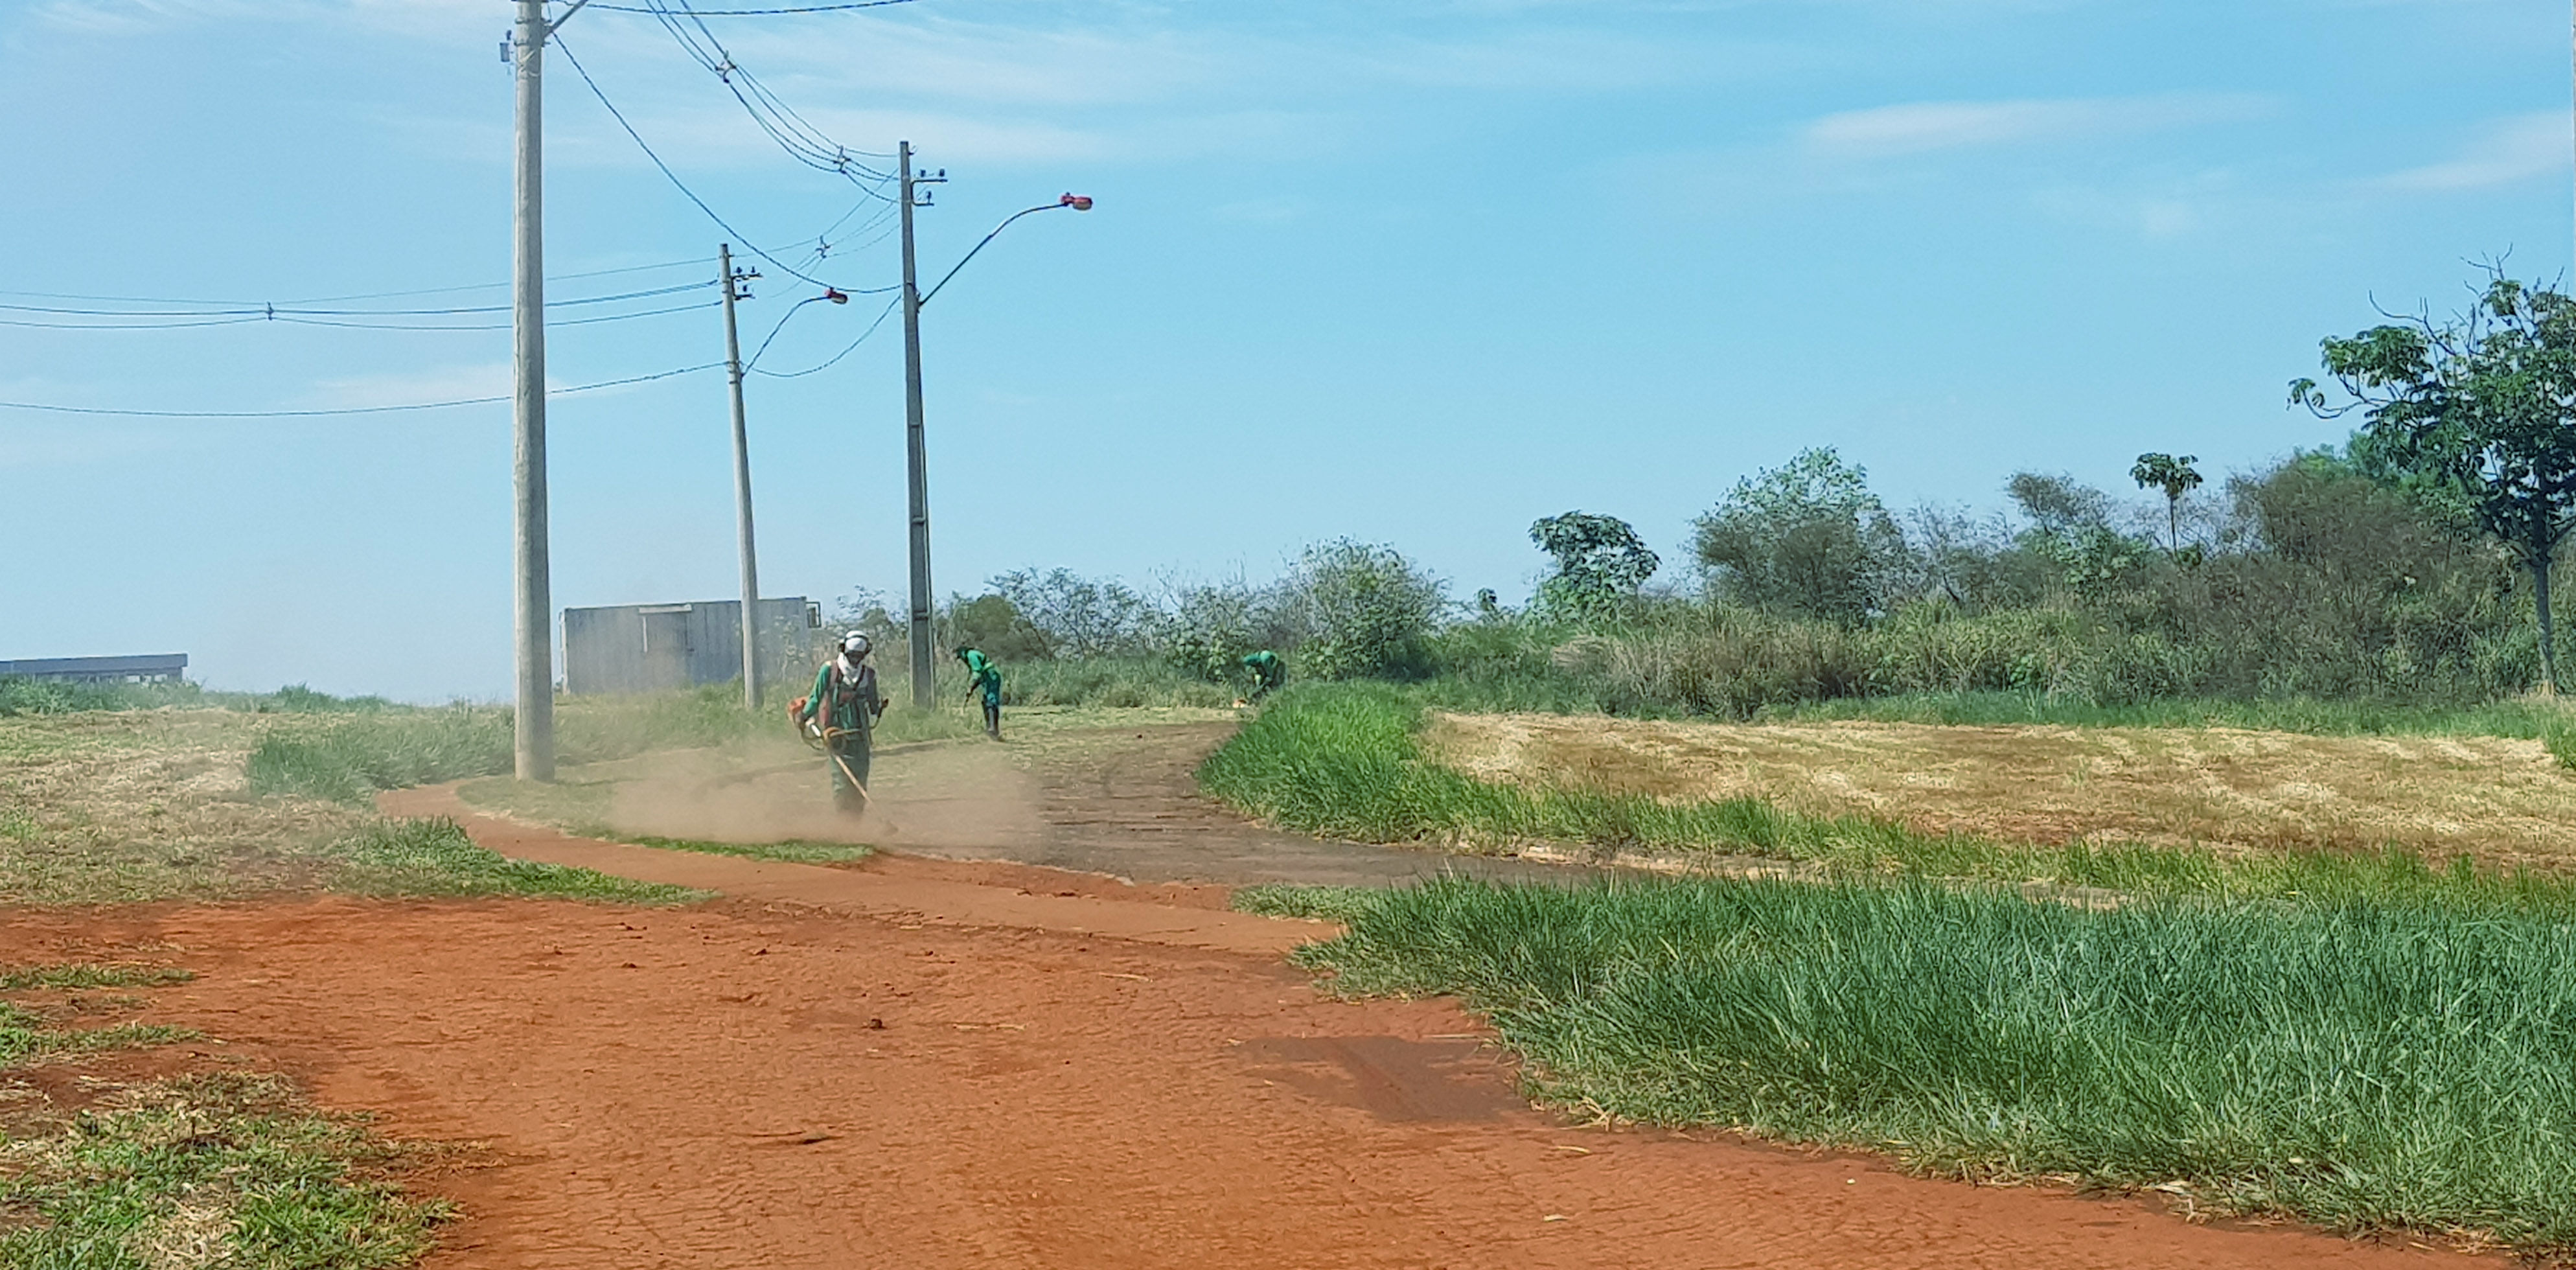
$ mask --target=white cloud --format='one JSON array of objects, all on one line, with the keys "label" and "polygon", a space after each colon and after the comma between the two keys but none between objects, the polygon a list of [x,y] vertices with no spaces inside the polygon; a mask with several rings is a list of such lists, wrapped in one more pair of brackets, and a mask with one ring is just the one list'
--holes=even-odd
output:
[{"label": "white cloud", "polygon": [[2543,111],[2490,121],[2458,158],[2392,173],[2371,183],[2382,189],[2409,191],[2449,191],[2494,187],[2548,174],[2565,174],[2571,162],[2571,151],[2576,151],[2576,137],[2571,137],[2570,115],[2563,111]]},{"label": "white cloud", "polygon": [[1961,148],[2068,141],[2242,119],[2262,111],[2262,100],[2242,95],[2176,94],[2140,97],[2035,99],[1972,102],[1962,101],[1909,103],[1836,113],[1813,121],[1801,131],[1801,140],[1812,152],[1842,158],[1877,158]]}]

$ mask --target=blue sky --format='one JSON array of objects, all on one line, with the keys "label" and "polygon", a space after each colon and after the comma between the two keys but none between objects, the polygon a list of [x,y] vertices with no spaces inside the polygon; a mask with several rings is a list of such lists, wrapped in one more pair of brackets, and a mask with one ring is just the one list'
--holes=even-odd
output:
[{"label": "blue sky", "polygon": [[[1236,3],[920,0],[871,12],[711,21],[735,58],[827,135],[870,151],[906,138],[951,178],[922,217],[924,271],[934,276],[1007,213],[1076,190],[1099,204],[1014,225],[924,314],[936,569],[943,593],[1025,565],[1126,577],[1267,575],[1304,543],[1344,535],[1398,545],[1468,592],[1524,593],[1537,571],[1528,522],[1572,507],[1630,518],[1676,564],[1691,520],[1742,475],[1815,443],[1839,446],[1889,501],[1994,504],[2013,469],[2063,470],[2116,487],[2140,450],[2195,452],[2215,474],[2339,436],[2281,402],[2325,335],[2370,324],[2373,306],[2455,305],[2481,256],[2554,280],[2571,256],[2568,13],[2535,0],[1666,0]],[[498,54],[506,0],[19,0],[0,9],[0,221],[12,229],[0,290],[269,302],[502,282],[509,272],[511,79]],[[507,407],[317,419],[153,420],[0,412],[0,657],[185,650],[207,683],[444,698],[502,696],[509,678]],[[449,399],[507,391],[508,333],[257,324],[110,332],[0,326],[0,400],[146,409],[305,409]],[[554,402],[554,593],[559,606],[723,597],[735,593],[727,416],[721,376],[703,372]],[[766,593],[821,597],[903,587],[901,346],[892,321],[829,371],[749,384]],[[651,17],[590,9],[563,38],[642,133],[735,229],[794,264],[855,205],[817,277],[874,287],[896,276],[862,191],[790,160]],[[719,231],[649,165],[563,62],[548,60],[548,272],[709,263],[559,281],[558,300],[711,278]],[[573,386],[705,363],[722,355],[712,308],[554,331],[551,378]],[[849,345],[881,303],[802,308],[762,365],[801,370]],[[742,318],[753,341],[813,287],[768,268]],[[365,304],[506,304],[498,289]]]}]

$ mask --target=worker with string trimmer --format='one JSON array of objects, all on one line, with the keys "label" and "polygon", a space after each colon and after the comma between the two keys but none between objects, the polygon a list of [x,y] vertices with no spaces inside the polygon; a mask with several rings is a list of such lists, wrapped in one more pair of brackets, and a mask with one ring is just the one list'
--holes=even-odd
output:
[{"label": "worker with string trimmer", "polygon": [[819,740],[829,759],[835,807],[843,811],[863,811],[870,800],[867,793],[873,726],[887,704],[878,691],[876,670],[868,661],[872,646],[865,635],[853,632],[844,637],[839,655],[819,668],[811,695],[791,706],[794,718],[809,740]]}]

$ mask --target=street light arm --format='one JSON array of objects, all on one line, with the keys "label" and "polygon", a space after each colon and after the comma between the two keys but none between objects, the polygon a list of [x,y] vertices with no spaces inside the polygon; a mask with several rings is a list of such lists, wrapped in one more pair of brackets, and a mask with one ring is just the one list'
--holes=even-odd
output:
[{"label": "street light arm", "polygon": [[545,34],[549,37],[577,12],[592,0],[571,0],[569,7],[560,15],[545,24]]},{"label": "street light arm", "polygon": [[809,297],[792,305],[773,327],[750,359],[741,365],[745,372],[752,370],[790,319],[807,304],[823,301],[846,304],[848,299],[847,295],[835,289],[827,289],[823,294]]},{"label": "street light arm", "polygon": [[1067,199],[1026,209],[1007,218],[991,231],[916,302],[916,309],[927,304],[952,278],[1005,228],[1016,220],[1031,214],[1068,207],[1077,207],[1075,203]]}]

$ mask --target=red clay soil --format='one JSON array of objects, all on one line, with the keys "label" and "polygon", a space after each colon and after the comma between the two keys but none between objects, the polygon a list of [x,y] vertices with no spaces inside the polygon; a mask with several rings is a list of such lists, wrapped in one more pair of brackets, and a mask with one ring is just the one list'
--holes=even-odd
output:
[{"label": "red clay soil", "polygon": [[432,1180],[466,1209],[427,1265],[440,1268],[837,1267],[1761,1267],[2434,1267],[2484,1264],[2452,1254],[2281,1229],[2216,1229],[2138,1203],[1914,1180],[1866,1160],[1767,1149],[1718,1134],[1584,1128],[1524,1105],[1485,1031],[1449,1001],[1343,1003],[1319,995],[1276,952],[1316,928],[1190,907],[1063,874],[940,874],[900,860],[861,872],[788,866],[504,834],[478,817],[472,826],[517,853],[594,857],[648,875],[729,881],[733,898],[671,911],[535,902],[313,902],[14,913],[0,927],[0,962],[156,949],[201,977],[155,993],[155,1020],[194,1026],[300,1078],[326,1106],[375,1110],[395,1135],[487,1142],[498,1165]]}]

